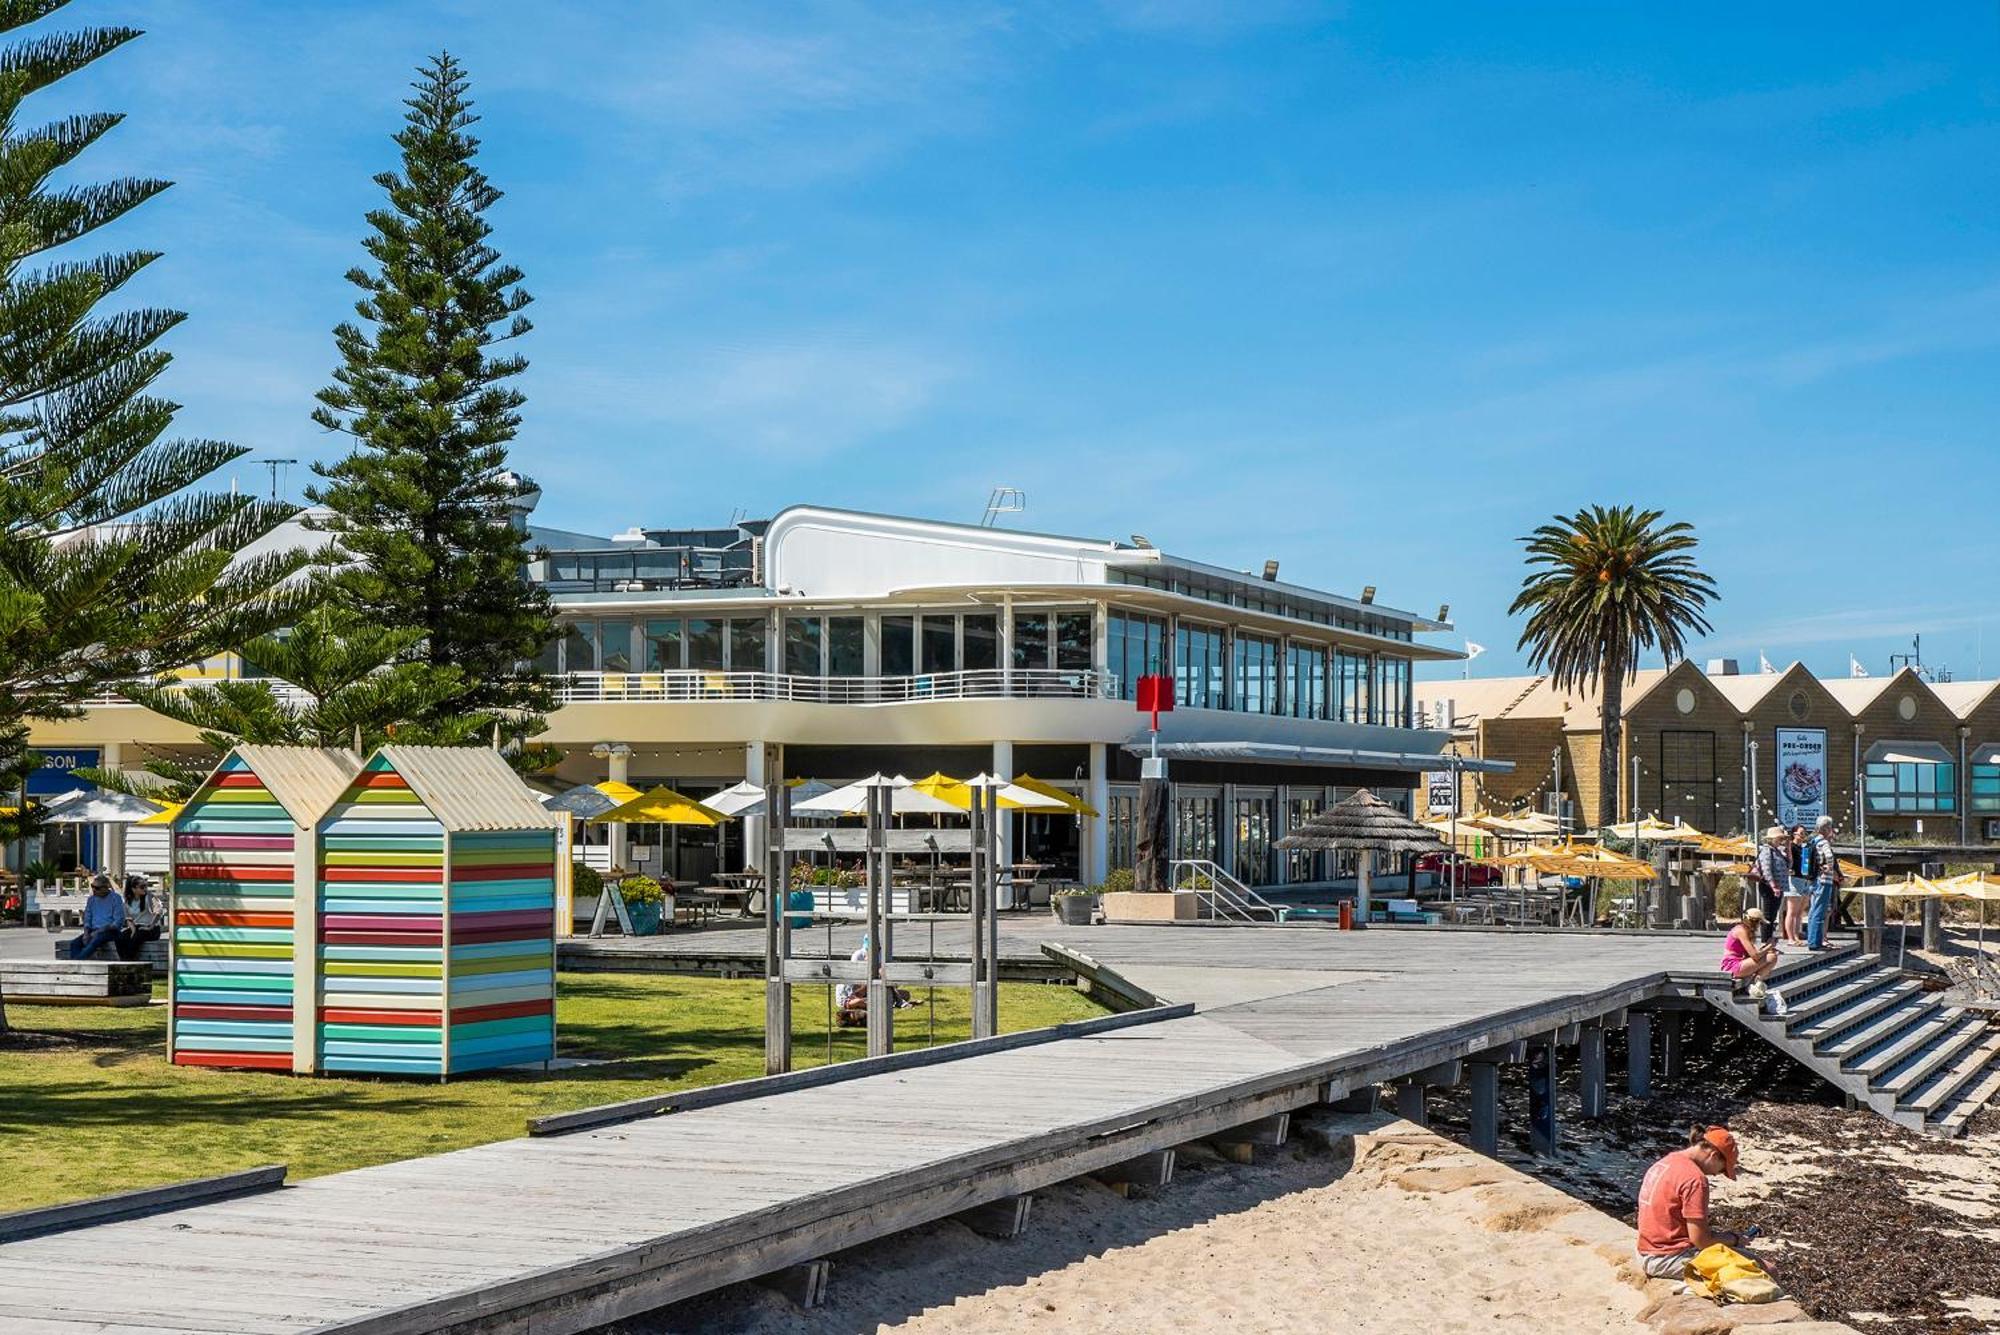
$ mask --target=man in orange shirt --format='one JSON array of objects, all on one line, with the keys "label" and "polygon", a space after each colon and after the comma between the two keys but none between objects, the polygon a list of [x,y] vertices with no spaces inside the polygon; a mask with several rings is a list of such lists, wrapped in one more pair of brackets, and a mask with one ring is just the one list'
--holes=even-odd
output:
[{"label": "man in orange shirt", "polygon": [[1706,1247],[1719,1241],[1738,1248],[1745,1241],[1741,1234],[1710,1228],[1708,1177],[1720,1173],[1733,1180],[1737,1175],[1738,1147],[1733,1134],[1722,1126],[1692,1127],[1689,1148],[1665,1155],[1651,1166],[1643,1179],[1638,1198],[1636,1249],[1641,1266],[1649,1277],[1681,1279],[1687,1263]]}]

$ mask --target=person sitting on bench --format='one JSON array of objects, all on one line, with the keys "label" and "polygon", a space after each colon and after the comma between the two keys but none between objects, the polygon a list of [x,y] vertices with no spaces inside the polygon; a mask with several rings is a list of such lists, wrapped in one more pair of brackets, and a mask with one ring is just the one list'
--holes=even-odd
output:
[{"label": "person sitting on bench", "polygon": [[133,961],[139,959],[146,944],[159,939],[163,933],[163,913],[155,896],[149,891],[146,876],[135,873],[127,876],[123,895],[126,911],[126,923],[116,940],[115,947],[120,960]]},{"label": "person sitting on bench", "polygon": [[102,946],[117,939],[127,920],[125,900],[112,893],[112,882],[108,876],[100,874],[93,879],[90,897],[85,901],[82,913],[83,934],[69,944],[68,954],[71,960],[89,959]]}]

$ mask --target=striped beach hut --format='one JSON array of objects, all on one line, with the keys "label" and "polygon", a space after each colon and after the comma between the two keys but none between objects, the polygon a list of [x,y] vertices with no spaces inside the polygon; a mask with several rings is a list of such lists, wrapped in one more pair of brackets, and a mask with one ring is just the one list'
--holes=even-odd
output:
[{"label": "striped beach hut", "polygon": [[173,916],[169,986],[169,1055],[174,1064],[312,1072],[315,1060],[313,968],[317,953],[314,899],[318,822],[360,771],[360,758],[346,751],[244,744],[231,751],[177,814],[172,822]]},{"label": "striped beach hut", "polygon": [[554,912],[558,830],[554,819],[498,753],[485,749],[389,745],[373,755],[350,781],[319,823],[320,983],[319,1068],[329,1072],[370,1072],[444,1076],[499,1066],[548,1061],[554,1057]]}]

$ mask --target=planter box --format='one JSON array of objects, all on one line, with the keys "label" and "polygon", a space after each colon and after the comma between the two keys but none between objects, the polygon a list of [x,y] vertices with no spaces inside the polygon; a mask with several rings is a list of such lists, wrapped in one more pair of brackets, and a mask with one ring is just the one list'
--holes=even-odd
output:
[{"label": "planter box", "polygon": [[1155,893],[1131,892],[1111,892],[1101,896],[1101,908],[1108,923],[1138,923],[1172,921],[1194,921],[1198,916],[1196,894],[1190,891]]},{"label": "planter box", "polygon": [[1098,905],[1098,896],[1080,895],[1056,897],[1051,901],[1055,918],[1066,925],[1090,925]]}]

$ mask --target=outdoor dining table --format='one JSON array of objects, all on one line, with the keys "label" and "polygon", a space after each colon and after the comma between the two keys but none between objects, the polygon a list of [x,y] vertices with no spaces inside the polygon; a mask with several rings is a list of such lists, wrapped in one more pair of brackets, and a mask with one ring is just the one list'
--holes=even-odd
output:
[{"label": "outdoor dining table", "polygon": [[763,912],[764,874],[757,870],[714,874],[715,892],[722,897],[739,900],[740,915],[748,918]]}]

